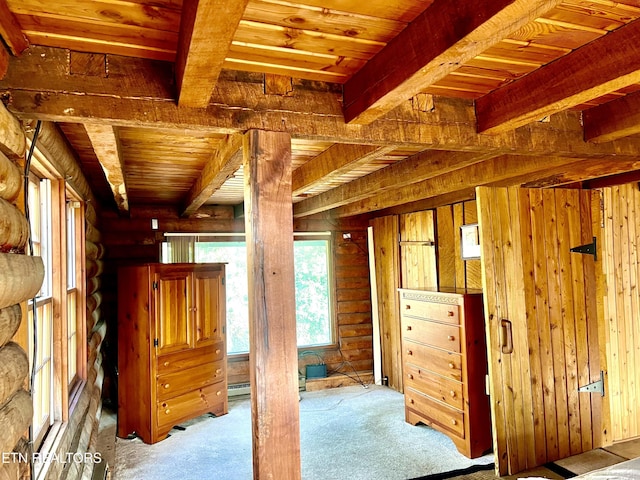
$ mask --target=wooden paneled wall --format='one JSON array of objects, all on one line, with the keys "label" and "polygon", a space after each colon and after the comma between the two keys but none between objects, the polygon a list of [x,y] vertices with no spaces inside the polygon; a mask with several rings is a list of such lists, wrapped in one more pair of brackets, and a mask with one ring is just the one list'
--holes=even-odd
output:
[{"label": "wooden paneled wall", "polygon": [[[373,354],[370,289],[368,261],[366,220],[345,220],[333,222],[308,219],[297,219],[294,223],[294,232],[332,231],[334,241],[333,248],[334,288],[336,324],[336,346],[314,349],[324,360],[330,372],[336,370],[354,376],[354,371],[371,373],[373,368]],[[164,239],[162,232],[244,232],[244,219],[234,219],[233,207],[217,207],[206,207],[209,218],[189,219],[180,218],[176,212],[163,208],[132,209],[130,218],[121,218],[113,214],[104,214],[104,240],[109,261],[105,263],[104,282],[105,286],[103,308],[113,309],[117,306],[116,286],[118,265],[146,262],[155,262],[159,260],[160,244]],[[228,384],[249,383],[249,368],[248,355],[231,356],[228,361]],[[108,362],[115,365],[117,346],[116,334],[112,328],[109,340]],[[313,354],[299,357],[299,368],[302,373],[307,364],[318,363],[318,357]],[[156,232],[151,229],[151,218],[158,218],[159,228]],[[110,379],[108,385],[115,386]],[[112,390],[109,395],[116,395]]]},{"label": "wooden paneled wall", "polygon": [[640,291],[638,285],[640,277],[640,254],[637,249],[640,244],[640,192],[638,183],[602,189],[604,202],[603,268],[606,276],[606,288],[604,300],[604,313],[607,326],[606,333],[608,373],[608,394],[610,399],[611,417],[611,440],[615,442],[640,436],[640,411],[638,407],[640,400]]},{"label": "wooden paneled wall", "polygon": [[482,289],[481,268],[481,263],[479,259],[469,260],[463,260],[461,256],[461,244],[460,226],[477,223],[477,210],[475,200],[436,208],[436,217],[438,253],[438,280],[440,287]]}]

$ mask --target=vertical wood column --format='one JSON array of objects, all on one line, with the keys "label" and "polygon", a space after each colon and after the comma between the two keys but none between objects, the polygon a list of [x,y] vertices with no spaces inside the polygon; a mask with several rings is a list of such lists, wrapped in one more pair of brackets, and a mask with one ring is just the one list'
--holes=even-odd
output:
[{"label": "vertical wood column", "polygon": [[289,134],[252,130],[246,134],[244,141],[245,210],[250,328],[250,370],[253,442],[253,465],[254,479],[282,479],[295,480],[301,478],[298,390],[298,374],[294,282],[292,198],[291,189],[291,143]]}]

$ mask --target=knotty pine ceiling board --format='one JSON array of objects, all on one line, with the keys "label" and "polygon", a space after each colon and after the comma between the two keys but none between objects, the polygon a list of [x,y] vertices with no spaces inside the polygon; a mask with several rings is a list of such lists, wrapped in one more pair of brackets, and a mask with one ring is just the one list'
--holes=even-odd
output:
[{"label": "knotty pine ceiling board", "polygon": [[144,203],[156,193],[160,196],[160,201],[170,203],[179,203],[200,175],[204,166],[218,148],[223,138],[221,135],[195,135],[172,133],[165,131],[158,132],[143,128],[118,128],[121,151],[126,175],[129,198],[132,203]]}]

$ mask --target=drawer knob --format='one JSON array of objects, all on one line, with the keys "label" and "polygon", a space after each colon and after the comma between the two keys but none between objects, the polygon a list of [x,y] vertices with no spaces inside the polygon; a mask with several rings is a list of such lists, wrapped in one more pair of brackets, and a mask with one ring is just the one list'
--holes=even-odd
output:
[{"label": "drawer knob", "polygon": [[411,309],[411,305],[407,304],[406,306],[405,304],[405,309],[408,310],[410,310]]},{"label": "drawer knob", "polygon": [[406,376],[410,379],[412,379],[415,377],[411,374],[409,374]]},{"label": "drawer knob", "polygon": [[216,352],[216,355],[220,354],[221,350],[220,349],[216,349],[215,354]]},{"label": "drawer knob", "polygon": [[451,369],[455,368],[455,364],[453,362],[449,362],[449,364],[448,364]]},{"label": "drawer knob", "polygon": [[451,419],[451,424],[453,425],[457,425],[457,421],[455,419]]},{"label": "drawer knob", "polygon": [[411,331],[412,330],[412,326],[410,325],[409,324],[406,328],[407,331]]},{"label": "drawer knob", "polygon": [[165,410],[165,414],[169,414],[170,413],[170,409],[168,408]]},{"label": "drawer knob", "polygon": [[216,374],[219,374],[223,371],[219,368],[217,369],[216,370]]},{"label": "drawer knob", "polygon": [[163,387],[166,389],[167,389],[171,386],[170,385],[169,383],[165,383],[164,385],[163,383]]},{"label": "drawer knob", "polygon": [[456,314],[452,311],[448,311],[447,314],[450,317],[452,317]]},{"label": "drawer knob", "polygon": [[455,337],[452,335],[450,335],[447,337],[449,341],[451,341],[455,340]]},{"label": "drawer knob", "polygon": [[216,395],[219,396],[223,393],[221,391],[217,391]]},{"label": "drawer knob", "polygon": [[408,350],[406,351],[407,355],[412,355],[412,350]]},{"label": "drawer knob", "polygon": [[171,364],[170,363],[169,361],[165,361],[163,365],[166,367],[167,367]]},{"label": "drawer knob", "polygon": [[456,392],[452,390],[451,392],[450,390],[450,394],[452,398],[456,398]]},{"label": "drawer knob", "polygon": [[410,399],[409,402],[410,404],[414,404],[414,400],[412,399]]}]

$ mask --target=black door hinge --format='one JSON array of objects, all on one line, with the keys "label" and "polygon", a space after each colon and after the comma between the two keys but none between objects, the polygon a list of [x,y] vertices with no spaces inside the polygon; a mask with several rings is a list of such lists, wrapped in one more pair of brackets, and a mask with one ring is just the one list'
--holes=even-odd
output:
[{"label": "black door hinge", "polygon": [[154,340],[154,347],[158,347],[159,343],[158,339],[156,337]]},{"label": "black door hinge", "polygon": [[592,243],[579,246],[571,248],[570,251],[572,252],[584,254],[589,254],[594,256],[594,261],[597,260],[597,246],[596,237],[593,237]]},{"label": "black door hinge", "polygon": [[159,289],[158,288],[158,282],[154,281],[152,285],[152,288],[155,290]]}]

